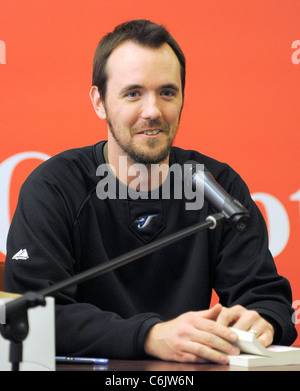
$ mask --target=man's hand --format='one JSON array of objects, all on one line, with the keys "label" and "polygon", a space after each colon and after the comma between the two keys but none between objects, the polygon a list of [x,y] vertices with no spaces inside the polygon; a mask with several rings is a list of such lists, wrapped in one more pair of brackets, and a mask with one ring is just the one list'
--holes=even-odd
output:
[{"label": "man's hand", "polygon": [[202,311],[185,313],[172,320],[157,324],[150,329],[145,342],[145,353],[164,360],[182,362],[197,362],[201,363],[210,361],[222,364],[226,364],[229,362],[228,355],[234,355],[239,354],[239,350],[234,345],[238,337],[229,327],[234,327],[245,331],[256,330],[259,341],[266,347],[273,342],[274,330],[272,325],[262,318],[256,311],[248,310],[239,305],[229,308],[222,307],[219,303],[210,309]]},{"label": "man's hand", "polygon": [[273,341],[274,335],[274,330],[273,326],[259,315],[256,311],[252,310],[248,310],[240,305],[237,305],[230,308],[223,307],[217,319],[217,323],[218,323],[226,327],[235,327],[235,328],[247,331],[252,330],[255,332],[256,336],[262,345],[266,347],[270,345]]},{"label": "man's hand", "polygon": [[216,322],[222,311],[222,306],[218,304],[211,309],[202,311],[185,313],[170,321],[159,323],[152,327],[149,332],[145,342],[145,349],[146,353],[164,360],[183,362],[204,362],[211,361],[224,364],[228,364],[228,355],[238,354],[239,350],[231,344],[237,341],[237,335],[231,331],[228,327]]}]

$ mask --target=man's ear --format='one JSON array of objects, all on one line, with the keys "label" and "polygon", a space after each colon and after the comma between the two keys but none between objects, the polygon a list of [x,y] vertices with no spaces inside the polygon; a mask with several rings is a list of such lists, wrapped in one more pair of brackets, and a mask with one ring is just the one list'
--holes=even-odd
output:
[{"label": "man's ear", "polygon": [[99,90],[97,86],[92,86],[89,94],[95,111],[97,115],[98,115],[100,119],[106,119],[106,111],[104,105],[104,103],[99,92]]}]

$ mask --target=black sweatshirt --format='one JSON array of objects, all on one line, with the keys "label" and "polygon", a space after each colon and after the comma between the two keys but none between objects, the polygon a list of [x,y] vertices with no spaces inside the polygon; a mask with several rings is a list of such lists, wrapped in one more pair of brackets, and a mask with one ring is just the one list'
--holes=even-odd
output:
[{"label": "black sweatshirt", "polygon": [[[289,282],[277,274],[273,259],[269,251],[266,225],[259,210],[251,198],[247,187],[238,174],[227,165],[195,152],[172,147],[169,165],[178,164],[193,160],[205,165],[220,185],[229,193],[247,207],[251,216],[251,228],[243,234],[236,233],[226,222],[215,229],[202,231],[119,268],[81,284],[63,290],[56,295],[56,354],[130,359],[146,357],[143,346],[148,329],[158,322],[168,320],[188,311],[206,310],[210,304],[212,289],[218,294],[221,304],[228,307],[238,304],[257,311],[275,326],[275,343],[290,345],[297,335],[292,319],[291,292]],[[160,194],[160,199],[99,199],[103,177],[96,174],[97,167],[105,163],[103,152],[104,141],[94,146],[70,150],[57,155],[43,163],[30,175],[21,188],[19,200],[8,235],[4,280],[5,291],[17,293],[41,289],[105,262],[146,244],[204,220],[210,214],[215,212],[206,201],[200,210],[186,210],[186,199],[166,198]],[[27,249],[28,259],[12,258],[22,249]]]}]

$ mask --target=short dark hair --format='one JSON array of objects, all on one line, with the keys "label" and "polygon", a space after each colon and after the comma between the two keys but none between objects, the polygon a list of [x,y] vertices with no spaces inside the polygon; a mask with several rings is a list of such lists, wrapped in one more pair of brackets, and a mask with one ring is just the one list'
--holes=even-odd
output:
[{"label": "short dark hair", "polygon": [[169,44],[175,53],[180,63],[181,74],[182,94],[184,93],[185,83],[185,57],[181,49],[178,44],[168,31],[161,25],[159,25],[144,19],[139,19],[126,22],[119,25],[112,32],[105,35],[99,43],[95,52],[93,64],[93,73],[92,84],[97,86],[102,99],[105,100],[106,93],[107,79],[106,64],[109,57],[113,50],[119,45],[127,40],[135,42],[143,46],[158,48],[165,43]]}]

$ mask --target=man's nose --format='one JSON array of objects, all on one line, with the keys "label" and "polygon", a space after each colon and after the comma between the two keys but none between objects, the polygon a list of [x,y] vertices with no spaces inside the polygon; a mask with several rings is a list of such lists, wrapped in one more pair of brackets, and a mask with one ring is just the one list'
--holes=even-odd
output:
[{"label": "man's nose", "polygon": [[145,119],[156,119],[162,116],[161,109],[159,103],[159,98],[154,94],[147,94],[144,98],[143,102],[142,113],[142,117]]}]

